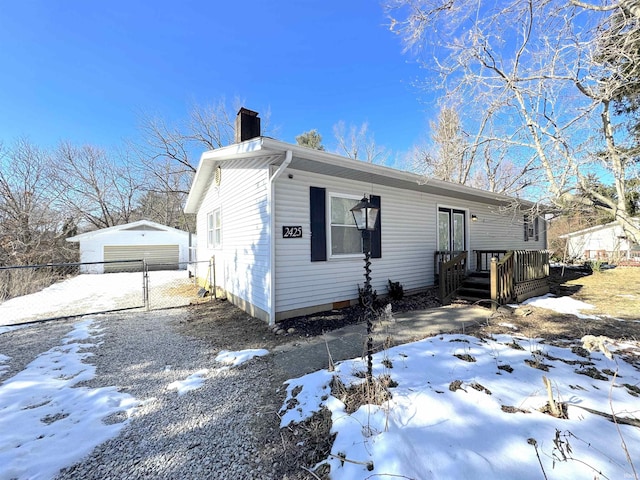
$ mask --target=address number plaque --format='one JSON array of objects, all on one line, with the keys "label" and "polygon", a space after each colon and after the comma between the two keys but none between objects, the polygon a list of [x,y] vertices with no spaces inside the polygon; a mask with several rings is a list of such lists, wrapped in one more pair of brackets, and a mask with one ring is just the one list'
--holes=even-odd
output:
[{"label": "address number plaque", "polygon": [[302,236],[302,227],[300,226],[284,226],[282,227],[283,231],[283,238],[301,238]]}]

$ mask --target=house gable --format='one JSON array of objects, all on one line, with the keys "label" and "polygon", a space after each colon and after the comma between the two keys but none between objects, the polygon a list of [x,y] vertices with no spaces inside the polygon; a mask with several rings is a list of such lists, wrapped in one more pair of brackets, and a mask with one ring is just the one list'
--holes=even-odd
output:
[{"label": "house gable", "polygon": [[164,228],[159,228],[149,225],[144,224],[142,225],[127,228],[123,228],[122,231],[168,231]]}]

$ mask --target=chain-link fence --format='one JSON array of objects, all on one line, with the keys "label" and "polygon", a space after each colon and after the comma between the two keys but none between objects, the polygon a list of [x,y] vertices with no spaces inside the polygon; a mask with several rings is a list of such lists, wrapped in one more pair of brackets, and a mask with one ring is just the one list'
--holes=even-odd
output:
[{"label": "chain-link fence", "polygon": [[82,315],[133,309],[149,310],[183,306],[206,300],[204,292],[197,283],[198,278],[206,280],[207,285],[211,285],[212,263],[208,261],[183,263],[170,265],[154,264],[150,267],[141,259],[111,262],[74,263],[0,267],[0,325],[10,325]]},{"label": "chain-link fence", "polygon": [[[191,262],[178,264],[180,270],[170,270],[162,268],[171,266],[157,263],[153,264],[153,269],[148,269],[145,273],[145,292],[146,297],[145,302],[148,309],[159,309],[183,306],[202,301],[203,298],[208,298],[208,290],[202,287],[214,284],[209,279],[212,274],[211,262],[205,261],[203,262]],[[205,285],[198,285],[198,278],[201,282],[206,279]]]}]

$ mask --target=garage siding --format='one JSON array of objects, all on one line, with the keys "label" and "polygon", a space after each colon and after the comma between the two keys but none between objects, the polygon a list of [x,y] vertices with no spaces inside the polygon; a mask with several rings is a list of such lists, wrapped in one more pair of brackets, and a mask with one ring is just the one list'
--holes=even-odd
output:
[{"label": "garage siding", "polygon": [[[104,262],[126,260],[146,260],[149,270],[177,270],[179,262],[179,245],[104,245]],[[141,267],[139,263],[106,263],[104,269],[105,273],[121,272],[126,271],[139,271]]]}]

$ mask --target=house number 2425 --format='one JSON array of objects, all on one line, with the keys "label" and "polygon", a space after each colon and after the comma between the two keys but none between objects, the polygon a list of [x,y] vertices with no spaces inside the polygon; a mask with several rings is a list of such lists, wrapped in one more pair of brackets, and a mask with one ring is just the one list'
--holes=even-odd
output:
[{"label": "house number 2425", "polygon": [[283,238],[301,238],[302,236],[302,227],[300,226],[283,226]]}]

